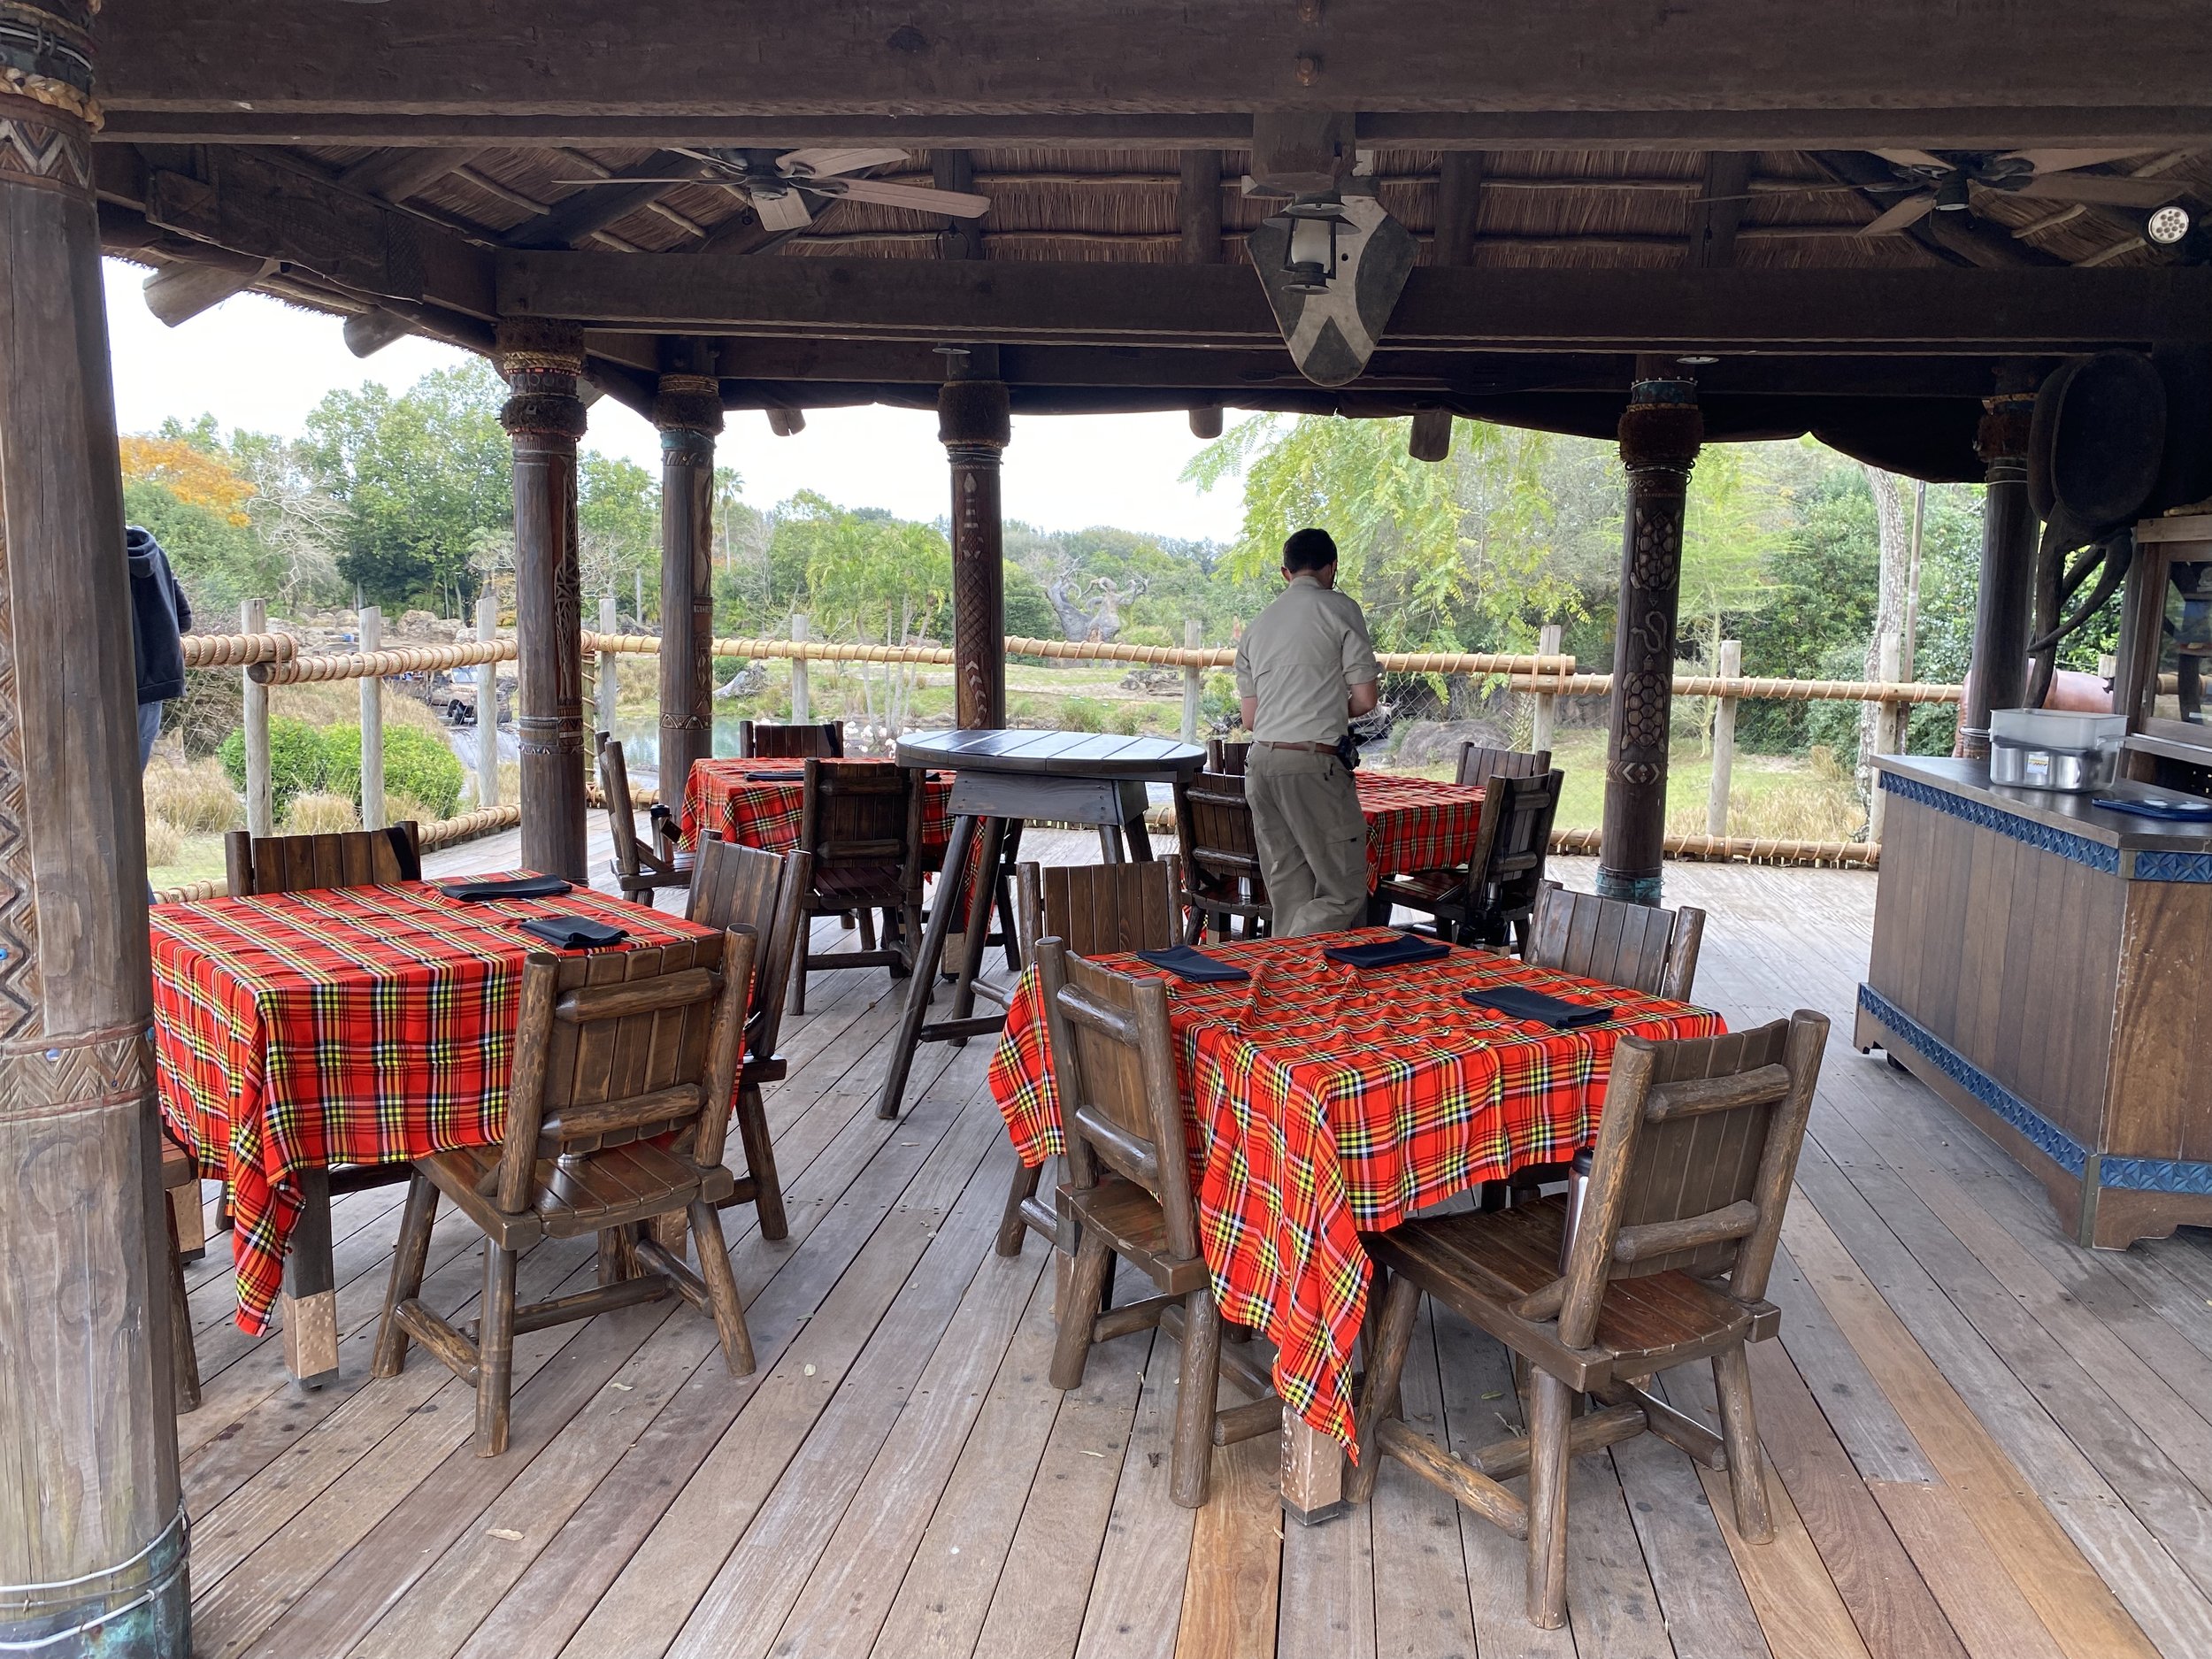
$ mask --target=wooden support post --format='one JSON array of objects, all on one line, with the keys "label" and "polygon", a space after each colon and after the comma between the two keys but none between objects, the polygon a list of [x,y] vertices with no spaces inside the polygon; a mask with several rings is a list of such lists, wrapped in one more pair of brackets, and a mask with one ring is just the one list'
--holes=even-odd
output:
[{"label": "wooden support post", "polygon": [[[266,837],[275,833],[270,749],[269,687],[254,680],[250,668],[241,670],[243,683],[242,716],[245,773],[245,807],[249,833],[255,837]],[[265,602],[254,599],[242,602],[240,608],[241,633],[256,635],[267,630]]]},{"label": "wooden support post", "polygon": [[716,435],[723,427],[723,416],[711,342],[686,342],[672,357],[680,361],[661,376],[654,418],[660,431],[663,459],[661,634],[658,779],[661,799],[680,802],[694,763],[712,754],[712,498]]},{"label": "wooden support post", "polygon": [[32,0],[10,5],[9,79],[0,88],[0,1165],[9,1182],[0,1219],[0,1647],[60,1659],[112,1654],[186,1659],[191,1646],[177,1447],[162,1155],[150,1045],[150,987],[131,611],[89,138],[93,6],[86,0]]},{"label": "wooden support post", "polygon": [[1991,710],[2021,707],[2025,699],[2032,608],[2039,527],[2028,495],[2026,454],[2035,394],[2024,387],[2006,386],[1985,402],[1976,445],[1985,469],[1982,551],[1972,655],[1961,722],[1961,751],[1967,759],[1987,759]]},{"label": "wooden support post", "polygon": [[[1675,378],[1639,379],[1619,426],[1619,445],[1628,477],[1598,890],[1601,895],[1655,905],[1660,902],[1680,558],[1686,487],[1703,434],[1694,382]],[[1663,373],[1659,365],[1640,362],[1639,372]]]},{"label": "wooden support post", "polygon": [[[810,718],[810,692],[808,661],[803,656],[795,655],[791,660],[791,721],[795,724],[807,724]],[[803,645],[809,638],[810,620],[807,615],[798,612],[790,618],[790,632],[793,641]]]},{"label": "wooden support post", "polygon": [[303,1171],[299,1177],[301,1208],[287,1247],[280,1316],[285,1367],[296,1383],[311,1389],[337,1380],[339,1340],[328,1171],[317,1168]]},{"label": "wooden support post", "polygon": [[1002,728],[1005,722],[1004,579],[1000,496],[1001,455],[1011,437],[1008,389],[998,379],[995,347],[972,348],[957,373],[976,375],[948,381],[939,392],[940,434],[951,465],[952,505],[951,516],[956,724],[963,728]]},{"label": "wooden support post", "polygon": [[[594,709],[595,731],[613,732],[618,700],[618,654],[604,646],[595,654]],[[615,594],[611,590],[602,595],[599,604],[598,632],[603,639],[616,637],[619,630],[618,609]]]},{"label": "wooden support post", "polygon": [[[496,662],[476,664],[477,746],[477,803],[480,808],[492,808],[500,804],[498,726],[499,678]],[[495,596],[488,591],[480,594],[476,609],[476,634],[480,642],[496,640],[499,607]]]},{"label": "wooden support post", "polygon": [[[1552,748],[1555,717],[1556,693],[1540,692],[1534,695],[1530,749],[1533,752],[1546,751]],[[1539,654],[1547,657],[1558,654],[1562,649],[1563,635],[1562,624],[1543,625],[1540,634]]]},{"label": "wooden support post", "polygon": [[509,322],[500,327],[498,363],[512,390],[501,416],[512,442],[519,691],[517,723],[521,768],[521,860],[527,868],[580,883],[588,879],[578,526],[577,443],[586,428],[585,410],[576,392],[583,357],[581,331],[568,324]]},{"label": "wooden support post", "polygon": [[[1901,752],[1905,746],[1905,726],[1910,705],[1887,698],[1878,703],[1873,731],[1873,752],[1878,756]],[[1883,684],[1895,684],[1901,677],[1902,641],[1898,634],[1884,634],[1878,647],[1878,676]],[[1869,793],[1869,841],[1878,845],[1883,835],[1886,795],[1877,778]]]},{"label": "wooden support post", "polygon": [[[1194,744],[1197,740],[1202,695],[1203,670],[1194,664],[1186,664],[1184,670],[1183,703],[1180,732],[1182,741]],[[1187,649],[1195,650],[1201,648],[1202,641],[1202,626],[1199,618],[1186,618],[1185,644]]]},{"label": "wooden support post", "polygon": [[[986,257],[981,221],[977,219],[947,215],[940,240],[940,256],[948,259],[980,260]],[[933,188],[951,192],[973,192],[974,170],[972,154],[964,150],[934,150],[931,156]]]},{"label": "wooden support post", "polygon": [[[1717,698],[1712,733],[1712,764],[1707,816],[1707,834],[1717,837],[1726,836],[1730,809],[1735,725],[1739,699],[1730,695]],[[1719,641],[1715,671],[1717,677],[1729,680],[1740,676],[1741,643],[1734,639]]]},{"label": "wooden support post", "polygon": [[[385,795],[386,779],[383,735],[382,680],[366,675],[358,681],[360,709],[360,813],[363,828],[383,828],[387,822]],[[359,611],[359,647],[364,655],[380,649],[382,640],[380,609],[367,605]]]}]

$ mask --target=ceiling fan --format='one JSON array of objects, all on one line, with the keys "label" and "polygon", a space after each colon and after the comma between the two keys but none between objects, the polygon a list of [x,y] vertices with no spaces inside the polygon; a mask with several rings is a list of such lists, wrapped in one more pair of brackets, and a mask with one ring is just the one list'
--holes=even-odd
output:
[{"label": "ceiling fan", "polygon": [[1874,190],[1903,189],[1909,192],[1859,230],[1859,234],[1878,234],[1904,229],[1935,211],[1965,211],[1973,186],[2044,200],[2155,210],[2184,195],[2184,187],[2172,180],[2079,173],[2074,170],[2122,158],[2133,150],[2035,149],[1995,154],[1966,152],[1949,158],[1918,150],[1882,150],[1872,152],[1889,163],[1897,175],[1897,184],[1868,186]]},{"label": "ceiling fan", "polygon": [[779,151],[752,149],[677,149],[674,152],[701,163],[698,173],[664,178],[618,177],[562,181],[581,185],[714,183],[737,190],[749,199],[764,228],[778,232],[804,229],[813,218],[807,197],[838,197],[953,217],[975,219],[988,211],[991,203],[985,196],[848,175],[910,159],[909,152],[899,148],[821,148]]}]

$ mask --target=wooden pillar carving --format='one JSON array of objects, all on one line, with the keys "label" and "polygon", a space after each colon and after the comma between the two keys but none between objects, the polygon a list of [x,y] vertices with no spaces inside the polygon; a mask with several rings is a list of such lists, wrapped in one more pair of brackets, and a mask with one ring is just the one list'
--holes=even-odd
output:
[{"label": "wooden pillar carving", "polygon": [[131,612],[89,143],[93,104],[90,0],[11,0],[0,81],[0,1645],[62,1659],[99,1653],[184,1659],[189,1649],[185,1532],[177,1468],[165,1215],[150,1044],[150,994]]},{"label": "wooden pillar carving", "polygon": [[1601,895],[1650,905],[1660,902],[1680,558],[1686,487],[1703,435],[1694,381],[1644,379],[1635,385],[1619,426],[1619,446],[1628,478],[1598,889]]},{"label": "wooden pillar carving", "polygon": [[2028,495],[2026,458],[2034,393],[2008,389],[1985,401],[1976,446],[1985,468],[1982,556],[1968,692],[1961,717],[1961,753],[1969,759],[1987,759],[1991,710],[2017,708],[2024,703],[2039,527]]},{"label": "wooden pillar carving", "polygon": [[[957,725],[963,728],[1000,728],[1005,724],[1004,584],[1000,485],[1001,457],[1011,435],[1007,388],[994,377],[949,380],[940,391],[940,434],[950,463],[952,491],[951,523]],[[972,353],[971,366],[982,356],[991,374],[996,373],[995,352]]]},{"label": "wooden pillar carving", "polygon": [[693,763],[712,753],[712,495],[716,436],[724,426],[718,381],[711,373],[672,372],[661,374],[655,411],[663,455],[659,789],[663,801],[680,801]]},{"label": "wooden pillar carving", "polygon": [[516,723],[520,755],[521,858],[526,867],[579,882],[587,879],[586,818],[576,446],[586,427],[586,412],[577,391],[583,355],[580,329],[560,323],[509,322],[500,326],[498,364],[512,391],[501,417],[511,440],[517,577],[518,703]]}]

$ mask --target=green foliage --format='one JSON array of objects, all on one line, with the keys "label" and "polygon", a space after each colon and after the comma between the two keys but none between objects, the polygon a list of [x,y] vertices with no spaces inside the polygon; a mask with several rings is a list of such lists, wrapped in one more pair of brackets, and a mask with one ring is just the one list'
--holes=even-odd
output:
[{"label": "green foliage", "polygon": [[1096,733],[1104,731],[1110,711],[1105,704],[1096,700],[1079,696],[1070,696],[1062,703],[1059,728],[1072,732]]},{"label": "green foliage", "polygon": [[[323,790],[328,770],[328,754],[324,733],[301,721],[277,716],[270,720],[270,757],[273,811],[282,821],[295,796]],[[243,793],[246,787],[245,742],[243,727],[232,732],[219,745],[216,753],[233,787]],[[357,736],[356,733],[356,765],[357,771]]]},{"label": "green foliage", "polygon": [[[388,802],[394,796],[410,796],[439,820],[452,817],[457,808],[465,776],[465,767],[441,736],[413,726],[388,725],[384,730],[385,785]],[[330,793],[351,800],[358,810],[362,793],[361,733],[357,727],[340,726],[324,732],[327,764],[325,786]]]},{"label": "green foliage", "polygon": [[660,562],[660,495],[658,481],[634,462],[588,451],[580,456],[579,465],[580,561],[582,588],[587,595],[611,592],[624,601],[641,588],[646,598],[649,615],[637,618],[641,624],[659,617]]},{"label": "green foliage", "polygon": [[1004,604],[1007,634],[1011,637],[1050,640],[1060,636],[1058,620],[1041,581],[1027,570],[1009,557],[1004,569]]},{"label": "green foliage", "polygon": [[769,560],[780,583],[787,572],[796,577],[790,588],[803,599],[793,607],[810,611],[816,637],[882,640],[890,637],[931,638],[949,628],[950,549],[943,535],[932,526],[895,518],[879,510],[846,511],[816,494],[803,493],[779,509],[769,544]]},{"label": "green foliage", "polygon": [[267,591],[261,551],[249,526],[234,524],[210,507],[180,499],[167,486],[150,480],[129,480],[122,487],[126,521],[145,527],[161,542],[188,597],[207,615],[204,621],[196,614],[196,626],[211,632],[235,626],[236,607],[242,599]]}]

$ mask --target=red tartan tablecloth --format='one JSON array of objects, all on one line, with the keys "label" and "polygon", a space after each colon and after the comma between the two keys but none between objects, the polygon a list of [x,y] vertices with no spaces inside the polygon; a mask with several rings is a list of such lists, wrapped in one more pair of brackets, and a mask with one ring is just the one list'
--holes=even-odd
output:
[{"label": "red tartan tablecloth", "polygon": [[1457,865],[1471,858],[1479,832],[1484,792],[1480,786],[1464,786],[1415,778],[1362,772],[1355,773],[1362,810],[1368,822],[1368,887],[1373,893],[1382,878]]},{"label": "red tartan tablecloth", "polygon": [[557,898],[465,903],[419,882],[160,905],[150,910],[157,1073],[163,1117],[206,1177],[225,1180],[232,1213],[241,1329],[258,1335],[280,1292],[285,1248],[301,1205],[295,1178],[305,1168],[405,1160],[502,1138],[522,965],[528,951],[548,949],[512,925],[533,916],[584,914],[628,929],[633,945],[659,945],[700,936],[693,923],[581,888]]},{"label": "red tartan tablecloth", "polygon": [[[777,853],[789,852],[798,845],[803,807],[803,785],[795,777],[789,781],[747,780],[747,771],[797,770],[802,762],[726,758],[695,761],[686,787],[680,825],[680,846],[695,848],[702,826],[740,844]],[[949,797],[952,780],[949,774],[930,773],[926,777],[923,809],[923,853],[926,868],[940,866],[950,836]]]},{"label": "red tartan tablecloth", "polygon": [[[1207,947],[1209,953],[1251,970],[1250,982],[1197,986],[1176,980],[1132,956],[1099,959],[1117,970],[1167,978],[1205,1256],[1225,1317],[1264,1331],[1278,1346],[1277,1389],[1310,1425],[1351,1444],[1350,1357],[1364,1312],[1368,1270],[1357,1233],[1396,1225],[1420,1208],[1523,1166],[1563,1159],[1593,1139],[1615,1041],[1623,1033],[1664,1039],[1719,1034],[1725,1027],[1715,1013],[1465,948],[1421,966],[1363,973],[1323,957],[1324,946],[1392,936],[1375,930]],[[1063,1149],[1057,1104],[1045,1061],[1045,1030],[1033,971],[1024,977],[987,1078],[1018,1154],[1033,1166]],[[1461,1000],[1463,990],[1505,981],[1617,1009],[1607,1024],[1565,1033],[1489,1013]]]}]

